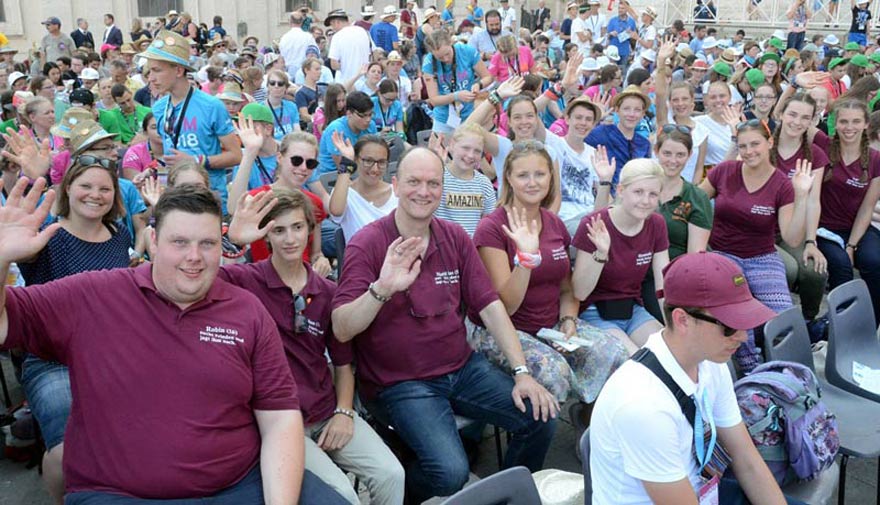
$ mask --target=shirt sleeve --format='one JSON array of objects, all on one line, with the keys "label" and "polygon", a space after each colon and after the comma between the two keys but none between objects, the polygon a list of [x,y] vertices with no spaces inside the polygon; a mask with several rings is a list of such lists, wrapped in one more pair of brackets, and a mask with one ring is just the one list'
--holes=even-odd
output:
[{"label": "shirt sleeve", "polygon": [[691,192],[691,199],[692,211],[689,217],[689,223],[701,228],[709,230],[712,228],[713,218],[713,209],[705,192],[698,187],[694,186]]},{"label": "shirt sleeve", "polygon": [[779,190],[776,194],[776,201],[777,209],[794,202],[794,192],[792,184],[788,177],[783,176],[784,180],[780,186]]},{"label": "shirt sleeve", "polygon": [[483,216],[487,216],[495,210],[496,206],[496,195],[493,187],[491,183],[487,178],[482,179],[483,195],[484,195],[483,202],[484,200]]},{"label": "shirt sleeve", "polygon": [[716,393],[716,397],[713,403],[713,417],[717,426],[723,428],[730,428],[742,422],[741,412],[738,405],[732,380],[726,364],[721,364],[711,363],[710,366],[715,367],[714,374],[717,379],[717,385],[713,388]]},{"label": "shirt sleeve", "polygon": [[222,137],[233,133],[234,131],[232,120],[224,106],[219,99],[212,99],[212,113],[214,120],[214,129],[217,136]]},{"label": "shirt sleeve", "polygon": [[[688,468],[683,467],[681,459],[675,456],[679,454],[677,422],[670,412],[648,412],[643,404],[631,402],[622,406],[614,415],[614,428],[617,433],[615,438],[619,440],[624,472],[635,479],[650,482],[668,483],[678,481],[688,476]],[[652,422],[645,422],[646,418],[650,418]]]},{"label": "shirt sleeve", "polygon": [[587,232],[587,224],[592,217],[598,213],[593,213],[582,218],[571,241],[571,245],[578,249],[588,253],[592,253],[597,250],[595,245],[589,238]]},{"label": "shirt sleeve", "polygon": [[459,244],[457,248],[461,253],[461,264],[462,296],[466,306],[476,312],[480,312],[491,303],[499,299],[497,294],[492,286],[491,280],[472,241],[463,228],[456,226],[449,232],[455,235],[455,239]]},{"label": "shirt sleeve", "polygon": [[502,229],[499,220],[492,218],[482,219],[479,223],[474,234],[473,239],[474,244],[476,248],[489,247],[505,251],[507,238]]},{"label": "shirt sleeve", "polygon": [[436,75],[436,70],[434,64],[433,56],[430,52],[424,56],[422,67],[422,73],[425,74]]},{"label": "shirt sleeve", "polygon": [[370,283],[378,279],[381,266],[384,259],[377,254],[377,250],[386,247],[386,243],[378,236],[370,235],[374,240],[378,240],[383,243],[367,243],[363,240],[357,240],[367,237],[362,231],[354,235],[346,247],[346,255],[339,281],[332,304],[334,310],[355,300],[366,292]]},{"label": "shirt sleeve", "polygon": [[669,237],[665,219],[658,212],[651,215],[652,226],[654,227],[654,239],[653,252],[656,253],[664,251],[669,249]]}]

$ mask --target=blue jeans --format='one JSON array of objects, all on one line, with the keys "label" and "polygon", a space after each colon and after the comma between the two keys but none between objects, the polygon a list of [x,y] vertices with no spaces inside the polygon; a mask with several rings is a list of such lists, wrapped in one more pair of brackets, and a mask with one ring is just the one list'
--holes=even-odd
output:
[{"label": "blue jeans", "polygon": [[68,367],[57,362],[45,361],[31,354],[27,354],[24,361],[21,380],[25,396],[28,400],[42,433],[47,450],[55,447],[63,442],[67,421],[69,417],[72,400]]},{"label": "blue jeans", "polygon": [[463,367],[457,371],[429,380],[412,380],[396,384],[383,390],[374,403],[374,410],[378,418],[387,417],[396,432],[415,453],[418,459],[405,470],[408,488],[419,502],[434,496],[447,496],[459,491],[468,480],[469,470],[468,460],[459,436],[453,414],[489,423],[509,431],[513,435],[504,459],[506,467],[525,465],[532,473],[541,469],[555,430],[555,421],[534,421],[531,404],[526,400],[526,413],[519,411],[514,404],[511,394],[514,383],[513,378],[492,365],[480,354],[474,353]]},{"label": "blue jeans", "polygon": [[[242,480],[210,497],[201,498],[160,500],[142,499],[110,493],[85,491],[72,493],[65,496],[64,505],[221,505],[263,505],[264,501],[261,473],[258,464]],[[311,472],[305,471],[301,489],[299,503],[303,505],[349,505],[345,499]]]},{"label": "blue jeans", "polygon": [[[862,279],[866,282],[872,300],[874,313],[876,322],[880,322],[880,231],[870,225],[860,241],[854,255],[855,265],[859,270]],[[828,261],[828,276],[829,288],[833,289],[838,286],[854,279],[853,266],[845,250],[832,241],[818,237],[817,246]],[[847,242],[849,241],[850,231],[831,230]]]},{"label": "blue jeans", "polygon": [[[719,503],[725,505],[748,505],[750,504],[737,480],[730,478],[722,478],[719,488]],[[785,497],[787,505],[806,505],[804,502],[791,498]]]},{"label": "blue jeans", "polygon": [[340,226],[328,219],[323,220],[321,223],[321,249],[324,256],[328,258],[333,258],[337,257],[335,232]]}]

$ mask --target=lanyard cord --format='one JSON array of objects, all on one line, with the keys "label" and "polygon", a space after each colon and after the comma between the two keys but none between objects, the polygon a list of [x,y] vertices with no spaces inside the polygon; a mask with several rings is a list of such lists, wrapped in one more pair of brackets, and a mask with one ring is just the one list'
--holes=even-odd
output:
[{"label": "lanyard cord", "polygon": [[282,112],[282,116],[280,119],[274,108],[271,104],[267,98],[266,103],[269,107],[273,115],[273,117],[278,127],[281,129],[282,133],[286,135],[288,133],[287,129],[283,126],[282,122],[283,114],[283,99],[281,103]]},{"label": "lanyard cord", "polygon": [[166,109],[164,126],[166,134],[168,133],[172,133],[172,148],[177,149],[180,135],[186,111],[194,91],[193,87],[190,86],[186,97],[179,115],[176,119],[172,132],[167,132],[167,127],[172,116],[173,112],[174,106],[171,102],[171,98],[169,95],[169,100]]}]

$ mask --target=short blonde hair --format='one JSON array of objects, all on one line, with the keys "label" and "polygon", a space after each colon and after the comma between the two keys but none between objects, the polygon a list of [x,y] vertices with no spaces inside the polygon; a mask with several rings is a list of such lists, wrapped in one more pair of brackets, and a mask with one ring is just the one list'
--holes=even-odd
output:
[{"label": "short blonde hair", "polygon": [[655,178],[662,183],[664,178],[664,172],[661,166],[656,160],[648,158],[639,158],[631,160],[624,165],[620,173],[619,180],[619,185],[625,187],[640,181],[647,179]]}]

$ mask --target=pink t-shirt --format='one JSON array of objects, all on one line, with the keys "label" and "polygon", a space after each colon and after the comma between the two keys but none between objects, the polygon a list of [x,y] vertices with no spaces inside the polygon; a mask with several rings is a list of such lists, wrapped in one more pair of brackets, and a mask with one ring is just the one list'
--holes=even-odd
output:
[{"label": "pink t-shirt", "polygon": [[131,145],[123,157],[122,168],[135,170],[138,172],[142,172],[148,168],[154,161],[149,148],[148,142],[149,141]]},{"label": "pink t-shirt", "polygon": [[336,284],[315,274],[307,264],[308,273],[306,285],[299,292],[307,304],[302,314],[305,318],[305,332],[296,332],[295,323],[294,299],[290,288],[283,282],[269,260],[264,260],[257,263],[225,265],[220,270],[219,277],[256,295],[263,303],[277,326],[293,376],[297,385],[300,404],[306,426],[328,419],[336,408],[336,395],[332,376],[324,351],[328,351],[334,366],[351,364],[353,357],[350,343],[341,343],[334,336],[331,325],[331,304]]},{"label": "pink t-shirt", "polygon": [[553,122],[549,128],[549,131],[561,137],[566,137],[568,130],[568,126],[567,121],[563,116]]},{"label": "pink t-shirt", "polygon": [[602,85],[597,84],[587,88],[583,94],[598,102],[602,97],[603,94],[607,93],[611,97],[616,96],[617,92],[616,88],[611,88],[609,89]]},{"label": "pink t-shirt", "polygon": [[508,60],[502,55],[500,51],[495,53],[492,57],[489,64],[489,73],[493,75],[498,83],[505,82],[511,75],[511,73],[522,76],[527,75],[535,63],[531,50],[525,46],[518,46],[518,56],[512,60]]},{"label": "pink t-shirt", "polygon": [[[372,323],[354,339],[354,348],[358,366],[360,392],[369,400],[383,388],[407,380],[427,380],[453,372],[463,367],[473,352],[466,341],[466,329],[459,310],[463,302],[470,310],[478,312],[499,298],[470,238],[459,224],[433,218],[430,225],[431,237],[417,278],[407,290],[394,294],[388,302],[384,303]],[[389,245],[400,236],[394,221],[396,211],[362,228],[347,245],[344,265],[333,302],[334,309],[349,303],[367,292],[369,284],[377,280]]]},{"label": "pink t-shirt", "polygon": [[20,289],[7,288],[6,308],[10,332],[3,348],[23,348],[44,359],[68,364],[73,400],[65,438],[64,472],[67,492],[98,491],[152,499],[191,498],[215,494],[241,480],[259,461],[261,440],[253,410],[298,410],[297,392],[275,323],[255,295],[217,279],[203,300],[183,310],[161,295],[153,283],[150,264],[136,268],[86,272],[50,283]]},{"label": "pink t-shirt", "polygon": [[[776,166],[778,170],[790,179],[794,174],[797,165],[797,161],[803,158],[801,150],[799,148],[790,158],[784,159],[779,155]],[[815,143],[811,145],[812,163],[812,170],[817,170],[829,166],[829,159],[825,152]]]},{"label": "pink t-shirt", "polygon": [[844,167],[841,162],[831,168],[831,179],[823,182],[820,198],[821,206],[820,226],[833,231],[844,231],[851,230],[857,214],[872,181],[880,176],[880,152],[870,149],[867,179],[862,183],[863,170],[858,159]]},{"label": "pink t-shirt", "polygon": [[596,251],[596,247],[587,235],[587,223],[597,214],[604,222],[610,235],[611,243],[608,259],[593,291],[581,305],[581,312],[596,301],[611,300],[634,299],[641,303],[641,286],[652,264],[654,254],[668,250],[669,244],[666,222],[660,213],[654,213],[645,222],[641,231],[632,237],[622,234],[614,225],[608,213],[609,207],[583,217],[572,240],[572,245],[578,249],[590,253]]},{"label": "pink t-shirt", "polygon": [[[565,225],[557,215],[545,209],[541,209],[542,228],[539,238],[542,261],[539,267],[531,271],[528,287],[524,299],[515,313],[510,316],[516,329],[532,334],[543,328],[553,328],[559,319],[560,286],[571,270],[568,249],[571,241]],[[501,250],[507,253],[509,269],[513,270],[516,247],[513,241],[503,232],[502,225],[509,225],[506,210],[501,206],[481,220],[474,235],[473,240],[477,248],[488,247]],[[471,310],[469,316],[476,324],[482,324],[478,314]]]},{"label": "pink t-shirt", "polygon": [[778,221],[778,209],[794,202],[794,192],[789,178],[779,170],[775,170],[766,183],[759,189],[751,193],[745,188],[742,173],[743,161],[724,161],[715,166],[708,174],[708,180],[716,190],[714,220],[709,243],[712,249],[728,253],[744,259],[775,252],[775,238]]}]

